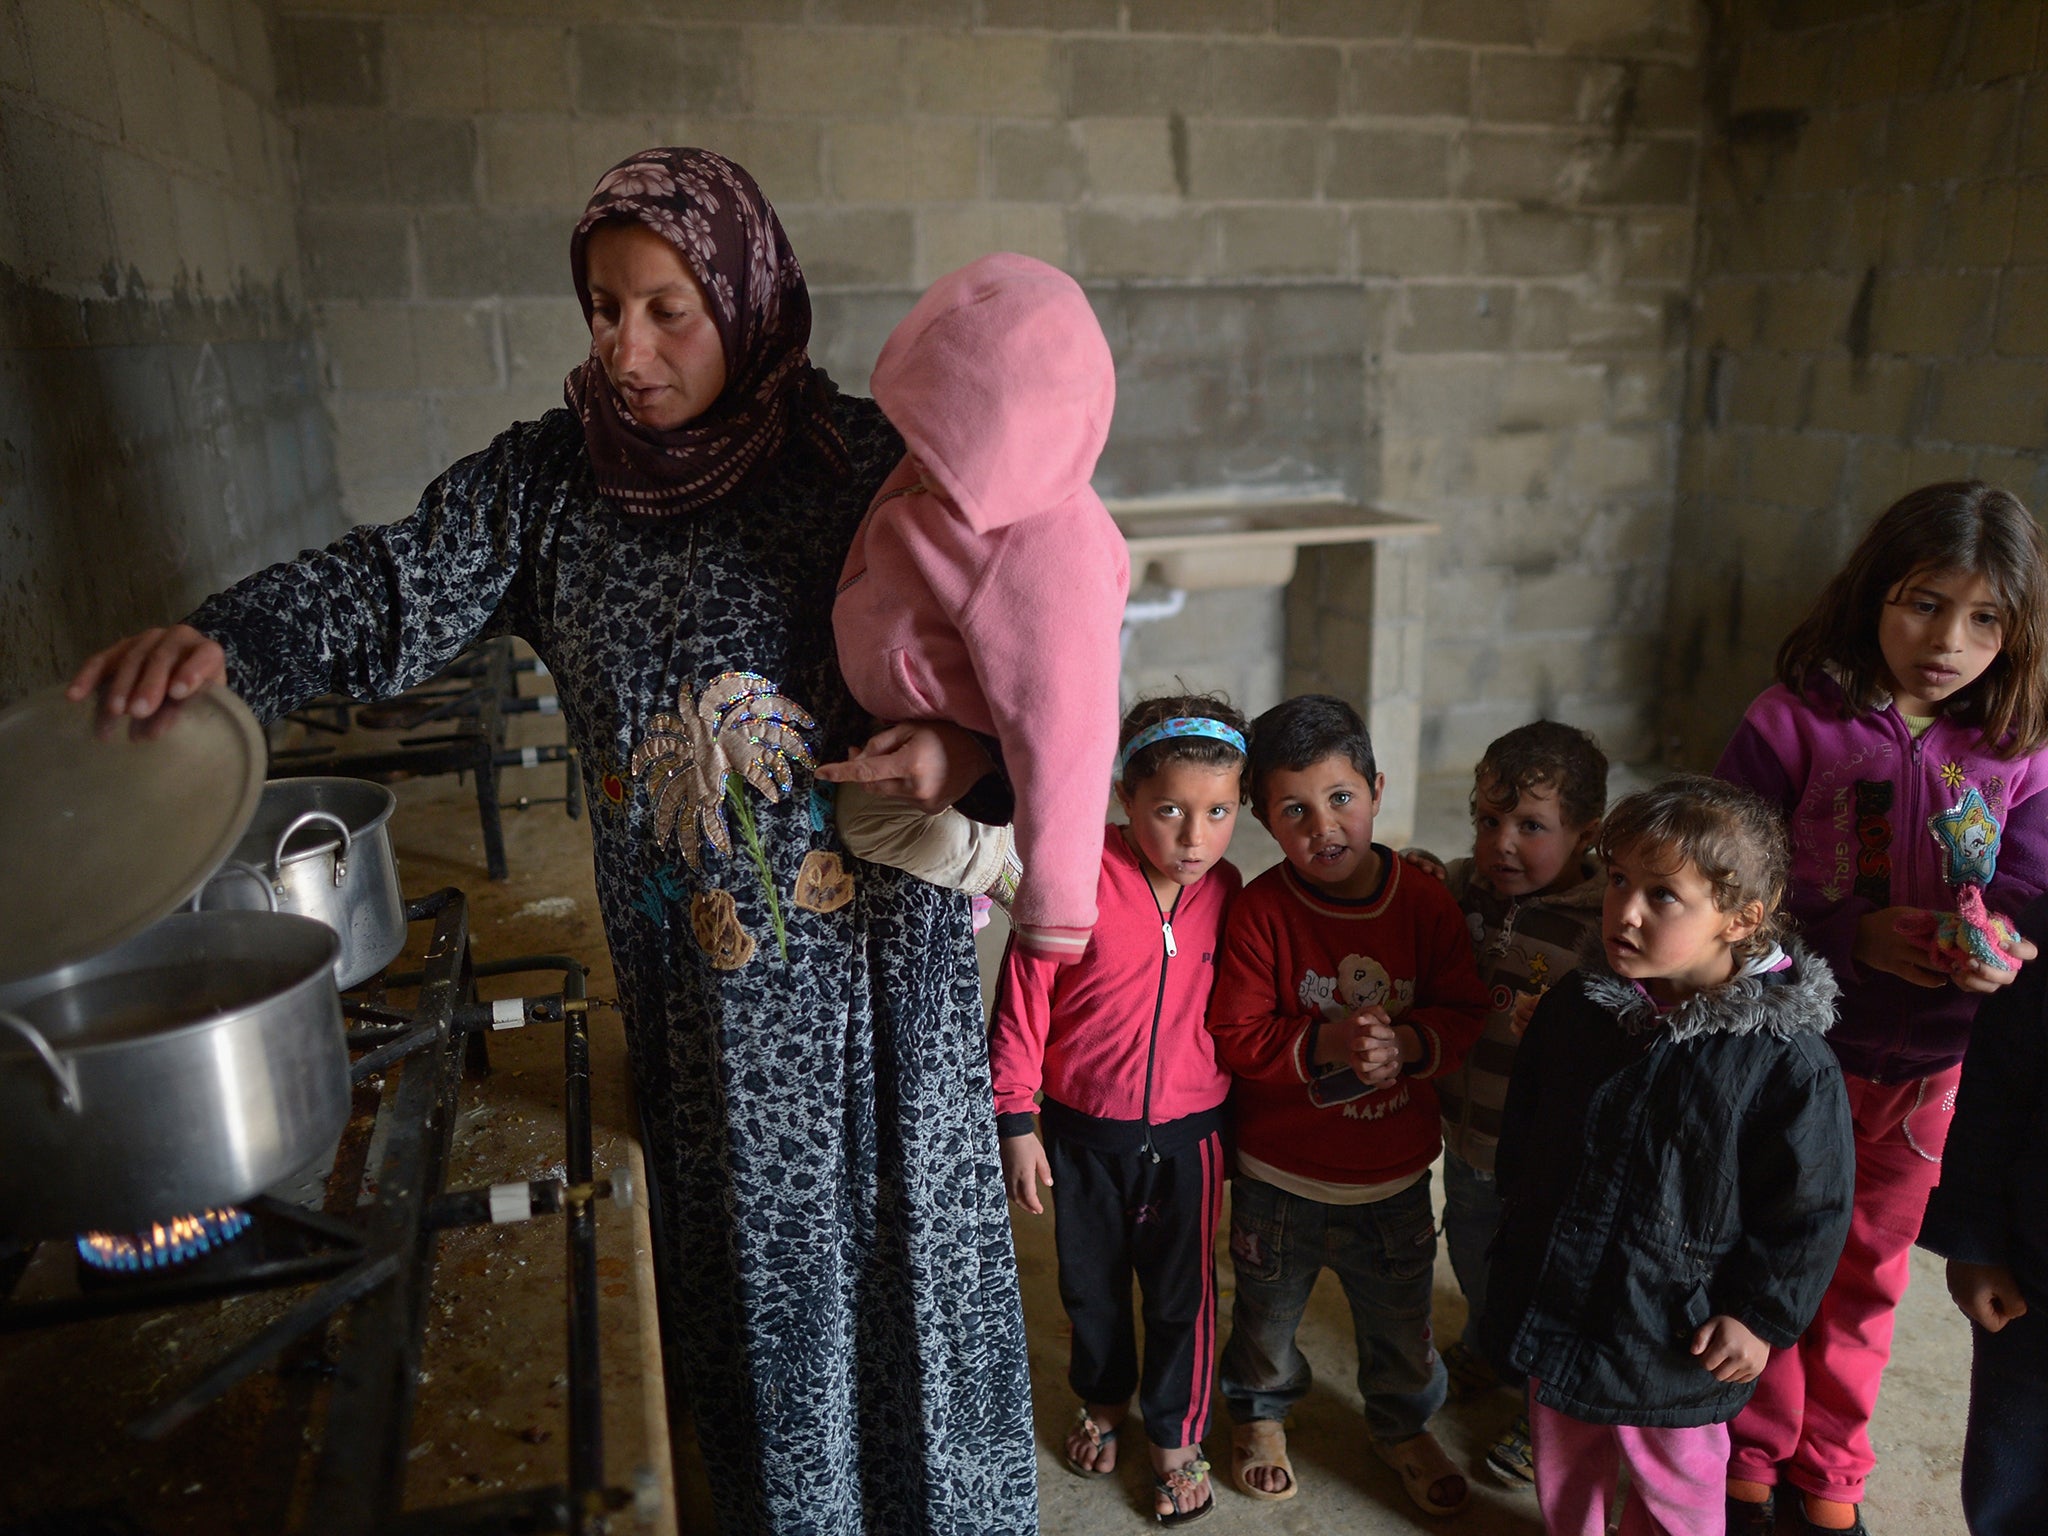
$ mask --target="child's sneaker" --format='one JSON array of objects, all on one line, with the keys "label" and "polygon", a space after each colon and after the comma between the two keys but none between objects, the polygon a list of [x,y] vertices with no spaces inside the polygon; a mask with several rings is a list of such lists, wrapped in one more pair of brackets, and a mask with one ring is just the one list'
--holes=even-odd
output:
[{"label": "child's sneaker", "polygon": [[1528,1417],[1524,1414],[1519,1416],[1487,1453],[1486,1466],[1499,1480],[1512,1487],[1534,1487],[1533,1458]]},{"label": "child's sneaker", "polygon": [[1467,1402],[1501,1385],[1498,1376],[1484,1358],[1460,1340],[1450,1344],[1441,1354],[1449,1380],[1449,1399],[1454,1402]]}]

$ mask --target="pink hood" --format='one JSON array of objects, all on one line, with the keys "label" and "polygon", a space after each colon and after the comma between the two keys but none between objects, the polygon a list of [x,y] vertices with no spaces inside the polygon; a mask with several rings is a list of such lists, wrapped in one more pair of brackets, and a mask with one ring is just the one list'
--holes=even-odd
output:
[{"label": "pink hood", "polygon": [[881,721],[946,720],[997,738],[1014,797],[1023,882],[1011,913],[1018,944],[1067,963],[1080,958],[1095,918],[1102,821],[1116,741],[1120,663],[1118,636],[1128,584],[1128,554],[1121,535],[1088,484],[1109,427],[1115,381],[1108,346],[1085,298],[1073,280],[1039,261],[1008,254],[986,257],[936,283],[892,334],[872,375],[873,392],[911,452],[884,482],[848,552],[833,613],[841,670],[855,699]]},{"label": "pink hood", "polygon": [[1110,428],[1115,396],[1114,366],[1106,339],[1084,294],[1072,278],[1050,265],[1023,255],[1000,253],[984,257],[936,281],[887,340],[871,377],[872,393],[932,481],[975,531],[985,533],[1057,508],[1079,494],[1095,501],[1089,484]]}]

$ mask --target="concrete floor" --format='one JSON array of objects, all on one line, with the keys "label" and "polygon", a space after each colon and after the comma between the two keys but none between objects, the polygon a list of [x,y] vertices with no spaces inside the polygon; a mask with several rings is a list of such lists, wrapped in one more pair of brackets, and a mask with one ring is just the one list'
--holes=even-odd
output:
[{"label": "concrete floor", "polygon": [[[1455,1521],[1432,1521],[1409,1506],[1393,1475],[1368,1453],[1364,1439],[1347,1310],[1328,1276],[1313,1297],[1302,1338],[1319,1378],[1290,1426],[1291,1453],[1303,1487],[1297,1500],[1257,1505],[1223,1485],[1207,1533],[1346,1532],[1356,1536],[1420,1528],[1454,1528],[1480,1536],[1541,1531],[1533,1499],[1474,1472],[1474,1505]],[[1873,1430],[1881,1463],[1866,1507],[1867,1524],[1879,1536],[1965,1536],[1956,1492],[1970,1359],[1967,1326],[1946,1299],[1938,1260],[1916,1251],[1912,1286],[1899,1313],[1896,1354]],[[1018,1216],[1015,1224],[1030,1350],[1039,1445],[1042,1532],[1068,1536],[1148,1528],[1150,1504],[1144,1447],[1134,1432],[1115,1477],[1085,1481],[1065,1471],[1058,1447],[1074,1405],[1065,1381],[1067,1326],[1057,1296],[1051,1217]],[[564,948],[604,965],[592,896],[586,824],[566,822],[553,807],[508,818],[514,872],[500,910],[522,949]],[[1488,1443],[1515,1412],[1512,1400],[1499,1396],[1444,1412],[1435,1427],[1455,1461],[1476,1470]],[[1462,782],[1426,785],[1416,840],[1440,853],[1463,853],[1468,835]],[[466,796],[419,788],[400,788],[401,804],[445,821],[448,852],[474,840],[473,810]],[[712,1531],[700,1466],[686,1425],[679,1428],[682,1530]],[[1464,1307],[1446,1260],[1439,1254],[1435,1323],[1440,1337],[1455,1337]],[[1270,841],[1247,816],[1232,855],[1249,876],[1278,856]],[[558,794],[560,770],[510,772],[507,796]],[[1219,1409],[1208,1449],[1220,1468],[1228,1465],[1228,1431]],[[1224,1298],[1232,1294],[1227,1254],[1219,1244],[1218,1272]],[[1000,931],[990,930],[983,947],[985,960],[999,953]],[[473,892],[485,885],[479,868],[463,879]],[[1617,793],[1638,780],[1617,772]]]}]

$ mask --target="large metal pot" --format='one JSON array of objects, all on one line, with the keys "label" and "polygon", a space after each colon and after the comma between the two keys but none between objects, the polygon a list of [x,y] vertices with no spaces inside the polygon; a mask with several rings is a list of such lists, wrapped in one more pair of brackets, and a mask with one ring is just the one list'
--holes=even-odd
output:
[{"label": "large metal pot", "polygon": [[0,1234],[16,1237],[52,1236],[84,1229],[130,1231],[169,1217],[244,1200],[331,1149],[349,1113],[350,1089],[343,1023],[332,971],[338,941],[327,927],[311,919],[265,913],[177,913],[109,952],[40,976],[0,986]]},{"label": "large metal pot", "polygon": [[318,919],[333,929],[341,945],[334,969],[336,984],[345,991],[373,977],[401,952],[406,940],[406,917],[387,827],[396,802],[388,788],[364,780],[336,777],[274,779],[266,783],[256,813],[230,856],[200,894],[196,905],[203,910],[274,910]]}]

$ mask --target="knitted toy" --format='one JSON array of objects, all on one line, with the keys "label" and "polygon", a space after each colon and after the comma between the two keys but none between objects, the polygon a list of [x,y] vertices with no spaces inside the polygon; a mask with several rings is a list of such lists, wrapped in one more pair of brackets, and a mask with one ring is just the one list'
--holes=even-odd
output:
[{"label": "knitted toy", "polygon": [[1923,944],[1935,966],[1953,973],[1973,960],[2004,970],[2017,970],[2021,962],[2016,951],[2020,933],[2010,921],[1986,908],[1982,892],[1994,876],[2001,829],[1980,792],[1972,786],[1956,806],[1929,819],[1929,827],[1945,855],[1944,880],[1957,891],[1957,911],[1952,913],[1913,912],[1896,919],[1895,930]]}]

